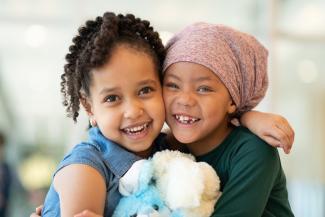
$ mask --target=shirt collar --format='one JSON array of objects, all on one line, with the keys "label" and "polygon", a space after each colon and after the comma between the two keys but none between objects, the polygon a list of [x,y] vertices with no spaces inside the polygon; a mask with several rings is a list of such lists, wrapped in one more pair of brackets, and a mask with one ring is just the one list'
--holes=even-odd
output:
[{"label": "shirt collar", "polygon": [[107,165],[114,174],[114,175],[118,177],[122,177],[131,167],[133,163],[141,159],[141,158],[133,153],[130,152],[123,148],[119,145],[112,141],[108,139],[100,132],[99,128],[95,127],[93,127],[89,129],[89,138],[90,142],[96,146],[103,155],[105,161]]}]

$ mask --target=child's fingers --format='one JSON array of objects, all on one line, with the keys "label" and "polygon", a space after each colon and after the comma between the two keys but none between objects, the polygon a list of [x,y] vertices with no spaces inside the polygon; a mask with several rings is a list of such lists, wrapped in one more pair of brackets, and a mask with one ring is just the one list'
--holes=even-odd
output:
[{"label": "child's fingers", "polygon": [[42,209],[43,209],[43,205],[41,205],[35,209],[37,215],[41,215]]},{"label": "child's fingers", "polygon": [[282,148],[284,152],[284,153],[289,154],[290,152],[290,148],[291,148],[290,146],[281,144],[280,141],[275,138],[271,136],[263,136],[263,140],[264,140],[269,144],[274,147],[278,148]]},{"label": "child's fingers", "polygon": [[271,129],[267,131],[266,136],[270,136],[279,141],[277,142],[287,149],[290,149],[292,144],[291,141],[290,137],[285,131],[280,128],[276,126]]},{"label": "child's fingers", "polygon": [[282,144],[284,149],[286,153],[290,151],[292,147],[294,140],[294,132],[290,125],[288,124],[283,124],[281,125],[276,125],[284,134],[286,136],[286,140],[285,141],[287,142],[283,143],[281,140],[281,144]]},{"label": "child's fingers", "polygon": [[278,147],[277,148],[281,147],[281,145],[279,141],[273,137],[269,135],[266,135],[262,137],[263,140],[269,144],[274,147]]},{"label": "child's fingers", "polygon": [[277,127],[280,129],[288,136],[290,145],[291,147],[294,141],[294,138],[295,134],[293,129],[292,128],[289,124],[290,123],[284,123],[282,124],[276,124],[276,128]]},{"label": "child's fingers", "polygon": [[32,217],[40,217],[41,216],[41,212],[43,207],[43,205],[40,206],[35,209],[35,213],[33,213],[29,216]]},{"label": "child's fingers", "polygon": [[263,136],[263,140],[267,142],[269,144],[274,147],[281,148],[283,149],[286,154],[289,154],[290,152],[290,147],[282,144],[281,145],[280,141],[273,137],[269,135],[265,135],[267,136]]},{"label": "child's fingers", "polygon": [[276,116],[278,117],[274,119],[275,121],[274,125],[282,130],[283,130],[284,133],[288,136],[290,140],[290,144],[293,144],[295,134],[293,129],[291,125],[289,123],[285,118],[281,116]]},{"label": "child's fingers", "polygon": [[240,122],[237,118],[233,118],[232,120],[231,118],[231,123],[235,126],[240,126]]}]

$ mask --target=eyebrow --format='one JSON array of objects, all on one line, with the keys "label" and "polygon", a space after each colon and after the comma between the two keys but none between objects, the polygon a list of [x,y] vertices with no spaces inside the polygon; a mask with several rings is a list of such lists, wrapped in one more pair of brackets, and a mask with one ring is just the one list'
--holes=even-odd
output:
[{"label": "eyebrow", "polygon": [[177,76],[173,74],[168,74],[170,75],[166,75],[166,77],[171,77],[175,79],[180,81],[181,79]]},{"label": "eyebrow", "polygon": [[[99,94],[102,95],[102,94],[106,94],[112,92],[114,92],[120,89],[121,88],[116,87],[113,87],[109,88],[103,88],[100,92]],[[155,80],[151,79],[145,79],[147,80],[143,80],[139,82],[138,83],[139,86],[144,85],[153,84],[151,85],[155,85],[158,83]]]},{"label": "eyebrow", "polygon": [[211,77],[205,76],[207,77],[200,77],[194,80],[198,82],[202,81],[211,80],[216,80],[211,78]]},{"label": "eyebrow", "polygon": [[153,85],[157,84],[157,81],[156,81],[152,79],[145,79],[147,80],[143,80],[139,82],[138,81],[138,85],[152,84]]},{"label": "eyebrow", "polygon": [[119,88],[114,87],[112,88],[103,88],[100,92],[99,94],[102,95],[107,94],[105,93],[113,92],[119,89]]},{"label": "eyebrow", "polygon": [[[218,81],[216,82],[220,83],[220,79],[216,78],[211,78],[211,76],[203,76],[205,77],[200,77],[194,80],[195,82],[210,81]],[[175,79],[180,81],[181,79],[177,76],[173,74],[171,74],[166,76],[171,77]]]}]

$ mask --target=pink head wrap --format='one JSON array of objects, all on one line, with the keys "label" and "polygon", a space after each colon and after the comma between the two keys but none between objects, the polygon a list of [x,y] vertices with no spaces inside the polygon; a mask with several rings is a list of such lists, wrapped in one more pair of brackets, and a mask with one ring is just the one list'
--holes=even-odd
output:
[{"label": "pink head wrap", "polygon": [[240,114],[251,109],[257,105],[264,96],[268,85],[267,68],[267,63],[268,51],[252,36],[222,25],[216,25],[205,23],[196,23],[187,27],[171,38],[167,44],[167,54],[163,68],[164,72],[171,64],[179,62],[190,62],[200,64],[208,68],[215,73],[224,84],[228,90],[233,100],[237,107],[237,113]]}]

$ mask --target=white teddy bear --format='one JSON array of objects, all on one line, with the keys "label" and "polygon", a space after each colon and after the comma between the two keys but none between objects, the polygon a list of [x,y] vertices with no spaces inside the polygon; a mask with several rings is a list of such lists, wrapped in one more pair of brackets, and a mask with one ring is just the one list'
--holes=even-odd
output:
[{"label": "white teddy bear", "polygon": [[[157,153],[149,160],[143,160],[136,162],[126,174],[120,179],[119,190],[123,196],[117,209],[119,212],[127,207],[131,210],[132,203],[146,198],[146,203],[151,200],[156,201],[155,207],[150,213],[145,215],[141,213],[129,213],[133,216],[172,216],[195,217],[209,217],[213,212],[215,204],[220,196],[220,181],[214,169],[206,163],[202,162],[196,162],[193,156],[189,154],[185,154],[178,151],[165,150]],[[149,199],[153,191],[158,191],[159,200],[156,198]],[[146,187],[140,186],[144,183],[148,183]],[[143,189],[151,189],[143,192]],[[135,210],[141,210],[138,206]],[[145,176],[145,182],[142,181]],[[157,201],[162,201],[162,204],[158,202]],[[142,189],[140,193],[138,189]],[[114,216],[123,217],[118,215]]]}]

